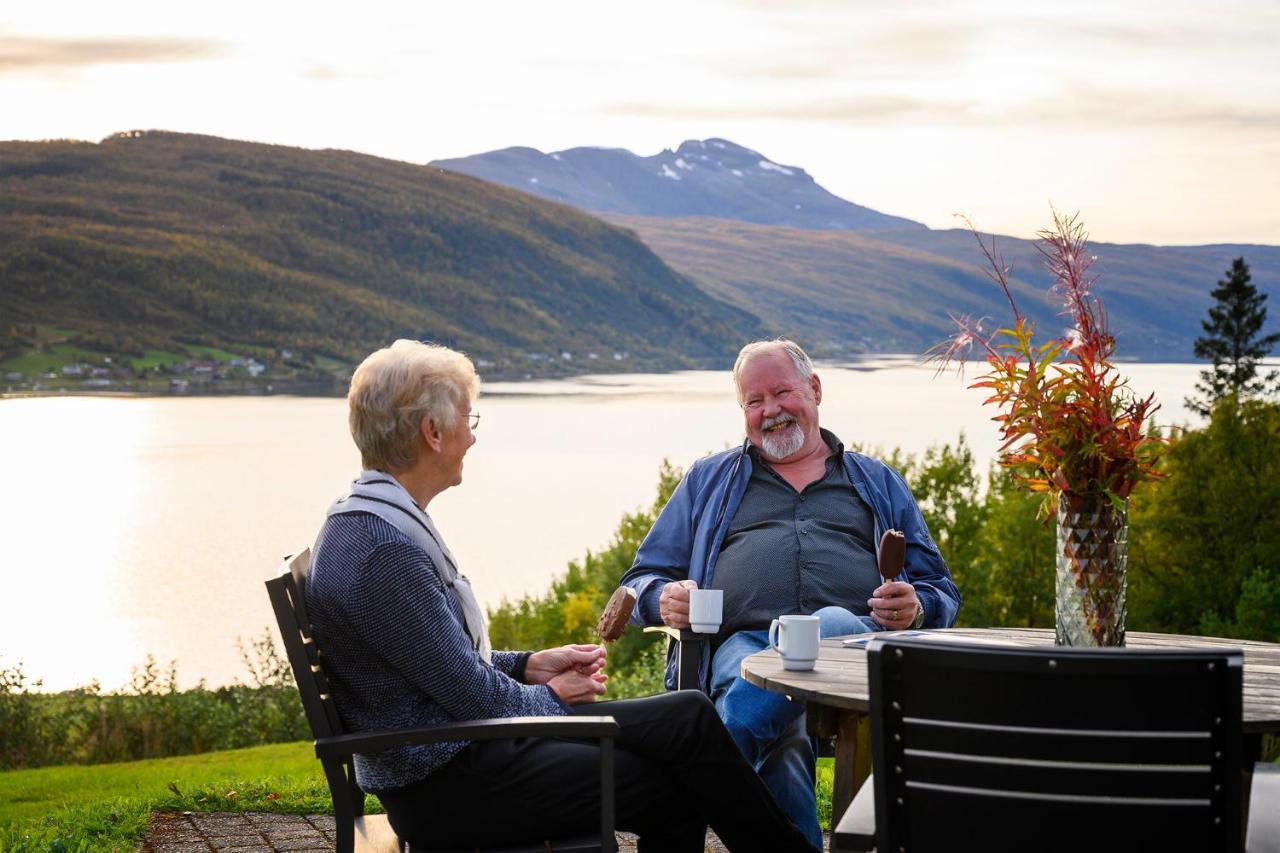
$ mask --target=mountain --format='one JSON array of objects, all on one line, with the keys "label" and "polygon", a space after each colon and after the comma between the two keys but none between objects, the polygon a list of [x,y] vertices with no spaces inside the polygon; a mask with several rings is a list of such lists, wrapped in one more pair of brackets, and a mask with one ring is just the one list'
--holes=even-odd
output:
[{"label": "mountain", "polygon": [[920,223],[878,212],[841,199],[819,186],[801,167],[781,165],[752,150],[723,139],[686,140],[675,151],[665,150],[651,157],[642,157],[625,150],[583,147],[546,154],[528,147],[513,147],[462,158],[433,161],[431,165],[512,187],[538,196],[592,211],[655,217],[710,217],[797,228],[866,231],[893,229],[925,229]]},{"label": "mountain", "polygon": [[[694,278],[709,294],[757,314],[773,334],[786,334],[828,358],[856,352],[923,352],[953,331],[948,314],[967,314],[1007,325],[1011,314],[997,286],[986,277],[983,258],[972,234],[962,230],[909,230],[869,233],[806,230],[707,218],[663,218],[608,215],[607,219],[633,231],[676,269]],[[1280,293],[1280,246],[1220,245],[1177,247],[1092,243],[1098,286],[1122,359],[1192,361],[1194,343],[1211,302],[1210,291],[1235,257],[1245,256],[1260,292]],[[1019,308],[1035,321],[1041,337],[1065,333],[1061,307],[1049,297],[1050,279],[1033,241],[997,236],[997,248],[1013,266],[1012,286]],[[1268,330],[1280,329],[1280,304],[1271,299]]]},{"label": "mountain", "polygon": [[[823,190],[800,167],[779,165],[756,152],[722,139],[707,139],[645,158],[617,149],[575,148],[546,155],[530,148],[511,148],[432,164],[577,206],[633,231],[671,266],[692,278],[709,294],[758,315],[770,333],[794,337],[826,357],[861,351],[921,352],[951,332],[948,312],[1006,321],[1009,312],[998,289],[985,275],[982,256],[971,234],[961,230],[938,231],[847,202]],[[1280,247],[1231,245],[1177,247],[1095,244],[1100,287],[1121,357],[1151,360],[1188,360],[1211,300],[1209,292],[1235,256],[1245,256],[1261,292],[1280,291]],[[1001,236],[998,246],[1015,265],[1014,287],[1020,307],[1047,336],[1061,334],[1063,322],[1048,293],[1051,283],[1032,241]],[[1280,306],[1273,305],[1270,328],[1280,329]]]},{"label": "mountain", "polygon": [[455,173],[343,151],[315,151],[172,133],[138,131],[97,142],[0,142],[0,359],[31,349],[50,328],[79,346],[109,353],[204,346],[244,353],[287,347],[349,363],[398,336],[445,342],[490,362],[504,374],[582,371],[588,352],[604,356],[614,369],[722,364],[762,329],[753,314],[713,299],[665,264],[633,235],[576,210]]}]

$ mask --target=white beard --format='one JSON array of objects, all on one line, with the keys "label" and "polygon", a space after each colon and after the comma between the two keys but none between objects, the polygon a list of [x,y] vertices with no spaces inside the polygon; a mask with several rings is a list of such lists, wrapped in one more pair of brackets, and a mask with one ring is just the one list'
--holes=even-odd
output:
[{"label": "white beard", "polygon": [[796,453],[804,446],[805,436],[798,423],[792,420],[788,426],[778,431],[769,431],[768,427],[781,422],[785,418],[778,418],[762,423],[761,449],[770,461],[779,461]]}]

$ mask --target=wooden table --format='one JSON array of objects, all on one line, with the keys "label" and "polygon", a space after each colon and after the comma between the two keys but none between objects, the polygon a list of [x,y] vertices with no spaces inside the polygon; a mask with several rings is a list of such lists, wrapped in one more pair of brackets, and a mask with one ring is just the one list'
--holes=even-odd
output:
[{"label": "wooden table", "polygon": [[[815,670],[804,672],[785,671],[776,652],[768,649],[745,658],[742,664],[742,676],[755,685],[806,702],[809,733],[815,736],[835,739],[835,764],[832,800],[832,820],[838,820],[870,772],[869,693],[865,646],[846,648],[839,639],[822,640]],[[1239,648],[1244,652],[1243,697],[1244,766],[1251,768],[1255,761],[1280,758],[1280,644],[1192,636],[1129,632],[1126,645],[1136,648]],[[1053,629],[952,629],[917,632],[905,631],[902,635],[925,634],[943,640],[1025,646],[1052,646],[1055,637]],[[892,632],[862,636],[893,636]]]}]

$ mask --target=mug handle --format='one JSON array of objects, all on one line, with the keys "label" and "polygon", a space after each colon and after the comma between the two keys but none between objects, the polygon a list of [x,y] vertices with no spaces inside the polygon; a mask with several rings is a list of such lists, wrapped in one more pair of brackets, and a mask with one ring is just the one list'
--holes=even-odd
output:
[{"label": "mug handle", "polygon": [[782,624],[780,620],[775,617],[771,623],[768,634],[769,643],[772,649],[781,654],[781,649],[779,643],[779,637]]}]

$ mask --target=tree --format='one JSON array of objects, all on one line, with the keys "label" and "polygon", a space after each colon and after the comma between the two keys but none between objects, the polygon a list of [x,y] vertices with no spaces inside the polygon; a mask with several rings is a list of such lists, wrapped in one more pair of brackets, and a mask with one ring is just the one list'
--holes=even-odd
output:
[{"label": "tree", "polygon": [[1129,625],[1134,630],[1203,634],[1271,641],[1280,640],[1280,570],[1275,557],[1280,551],[1280,404],[1257,400],[1240,401],[1228,394],[1213,407],[1209,424],[1174,439],[1164,464],[1166,478],[1152,484],[1132,501],[1130,534]]},{"label": "tree", "polygon": [[1188,407],[1205,416],[1209,415],[1217,401],[1230,393],[1238,399],[1280,391],[1279,371],[1271,371],[1264,377],[1257,377],[1257,365],[1280,339],[1280,332],[1257,338],[1266,320],[1266,294],[1259,293],[1252,283],[1248,266],[1242,257],[1235,259],[1224,280],[1219,280],[1212,294],[1217,303],[1208,310],[1209,319],[1201,322],[1206,335],[1195,340],[1194,353],[1198,358],[1211,360],[1214,367],[1201,373],[1201,380],[1195,387],[1204,397],[1186,399]]}]

